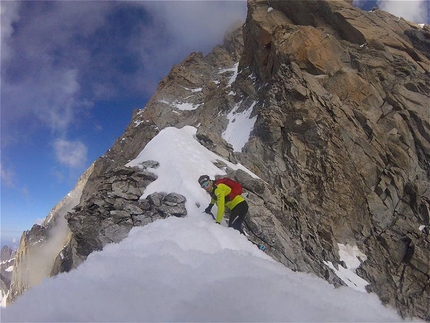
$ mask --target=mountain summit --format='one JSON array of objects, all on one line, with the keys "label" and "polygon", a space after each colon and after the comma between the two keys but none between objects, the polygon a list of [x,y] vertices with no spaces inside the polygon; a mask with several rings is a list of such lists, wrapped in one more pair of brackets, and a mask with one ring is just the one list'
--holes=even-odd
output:
[{"label": "mountain summit", "polygon": [[[80,202],[66,203],[41,226],[35,226],[22,237],[12,280],[11,301],[33,285],[27,279],[34,269],[28,265],[31,255],[42,250],[50,255],[50,263],[44,263],[42,276],[47,277],[76,268],[94,251],[103,249],[107,244],[123,240],[131,229],[171,216],[183,217],[206,201],[186,199],[184,193],[196,184],[200,169],[191,160],[197,159],[192,146],[183,148],[183,155],[191,162],[173,161],[168,169],[157,161],[156,154],[148,154],[137,163],[132,163],[154,138],[168,128],[172,135],[172,145],[180,145],[175,129],[196,129],[193,136],[214,155],[212,174],[227,174],[243,184],[250,207],[245,226],[250,240],[264,243],[270,256],[292,270],[315,274],[333,284],[358,286],[344,275],[346,269],[352,270],[366,282],[362,288],[378,295],[382,302],[391,305],[403,316],[430,320],[429,298],[430,258],[429,218],[430,212],[430,27],[421,27],[380,10],[365,12],[353,7],[351,1],[288,1],[248,0],[248,14],[245,24],[238,24],[227,33],[223,45],[217,46],[207,55],[192,53],[163,79],[146,107],[134,112],[131,123],[107,153],[98,159],[81,179],[72,197]],[[157,191],[155,183],[166,172],[182,173],[184,167],[193,167],[197,178],[185,178],[169,186],[169,191]],[[44,249],[56,235],[54,229],[66,212],[67,227],[57,244]],[[346,248],[354,250],[353,269],[343,256]]]}]

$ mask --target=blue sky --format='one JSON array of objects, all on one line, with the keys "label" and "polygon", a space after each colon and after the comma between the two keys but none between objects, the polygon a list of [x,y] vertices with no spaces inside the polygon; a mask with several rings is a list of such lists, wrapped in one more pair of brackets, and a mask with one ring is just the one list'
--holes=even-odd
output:
[{"label": "blue sky", "polygon": [[[30,229],[35,222],[45,218],[51,209],[73,188],[78,178],[89,165],[106,151],[123,132],[130,120],[134,109],[143,108],[161,79],[172,67],[194,51],[206,53],[221,42],[226,28],[238,19],[246,19],[246,2],[242,1],[62,1],[7,2],[1,1],[1,214],[2,241],[6,243],[14,237],[19,239],[22,231]],[[419,22],[426,10],[417,6],[421,1],[383,1],[378,6],[397,15],[408,14],[410,20]],[[375,6],[375,1],[361,2],[367,8]]]}]

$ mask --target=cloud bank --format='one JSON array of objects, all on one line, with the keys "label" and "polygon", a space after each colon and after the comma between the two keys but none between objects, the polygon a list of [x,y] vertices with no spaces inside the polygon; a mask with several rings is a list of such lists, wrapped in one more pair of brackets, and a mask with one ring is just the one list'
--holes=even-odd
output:
[{"label": "cloud bank", "polygon": [[87,154],[88,150],[86,146],[82,142],[78,141],[68,141],[63,139],[59,139],[55,141],[54,146],[57,158],[61,163],[72,168],[83,167],[87,159]]},{"label": "cloud bank", "polygon": [[401,17],[409,21],[417,23],[428,23],[429,19],[429,4],[428,0],[405,0],[401,1],[385,0],[377,0],[377,6],[382,10],[389,12],[394,15]]},{"label": "cloud bank", "polygon": [[382,10],[386,11],[396,16],[404,18],[404,19],[418,24],[425,23],[430,23],[429,19],[430,11],[429,0],[353,0],[353,5],[361,8],[366,7],[369,9],[372,7],[377,7]]}]

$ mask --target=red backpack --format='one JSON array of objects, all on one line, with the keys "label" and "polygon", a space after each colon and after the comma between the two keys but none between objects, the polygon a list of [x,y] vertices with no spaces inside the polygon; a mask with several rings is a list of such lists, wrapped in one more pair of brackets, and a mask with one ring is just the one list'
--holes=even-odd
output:
[{"label": "red backpack", "polygon": [[231,188],[231,192],[230,193],[227,197],[229,201],[232,201],[237,195],[241,195],[243,191],[242,187],[240,184],[233,180],[229,178],[222,178],[216,180],[215,183],[217,185],[221,184],[221,183],[226,185]]}]

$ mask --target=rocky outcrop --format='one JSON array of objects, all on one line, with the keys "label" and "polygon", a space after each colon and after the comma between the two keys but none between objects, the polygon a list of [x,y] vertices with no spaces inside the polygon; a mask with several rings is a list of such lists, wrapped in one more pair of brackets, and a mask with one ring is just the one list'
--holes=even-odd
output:
[{"label": "rocky outcrop", "polygon": [[3,299],[5,299],[9,293],[12,277],[12,272],[15,262],[16,251],[6,245],[1,248],[0,257],[0,301],[3,305]]},{"label": "rocky outcrop", "polygon": [[46,242],[48,235],[48,231],[45,227],[35,224],[29,231],[25,231],[22,235],[19,248],[16,255],[11,285],[10,286],[10,293],[8,294],[7,303],[11,302],[27,290],[41,282],[47,275],[45,265],[48,264],[52,264],[52,260],[45,258],[45,255],[41,246]]},{"label": "rocky outcrop", "polygon": [[16,252],[10,247],[6,245],[3,245],[0,252],[0,261],[3,262],[7,261],[11,259],[15,256]]},{"label": "rocky outcrop", "polygon": [[[382,301],[397,308],[401,315],[429,320],[430,242],[429,234],[430,194],[429,42],[430,30],[428,26],[420,27],[379,10],[365,12],[353,7],[349,1],[300,1],[248,0],[248,18],[242,29],[236,29],[227,35],[223,46],[217,46],[210,54],[193,53],[170,71],[144,109],[136,110],[131,123],[109,151],[96,161],[85,185],[78,206],[66,216],[70,232],[66,246],[56,258],[51,275],[75,268],[93,251],[124,238],[133,226],[139,226],[167,216],[186,216],[185,199],[174,192],[157,193],[141,199],[144,188],[156,178],[148,169],[158,166],[149,160],[138,168],[124,168],[160,130],[168,126],[180,127],[190,125],[198,128],[196,136],[202,145],[228,160],[241,163],[262,179],[256,180],[244,172],[227,170],[229,175],[242,183],[250,208],[245,227],[252,241],[268,245],[267,253],[291,269],[314,273],[337,286],[345,284],[326,263],[331,262],[335,267],[346,266],[339,254],[339,244],[355,246],[366,255],[356,272],[370,284],[366,288],[380,296]],[[221,137],[229,122],[228,115],[249,110],[256,121],[247,144],[239,151]]]},{"label": "rocky outcrop", "polygon": [[147,161],[138,168],[120,167],[104,173],[102,177],[98,177],[100,185],[95,193],[75,207],[66,217],[71,233],[69,241],[56,259],[51,275],[55,275],[61,272],[66,272],[82,263],[90,253],[96,250],[102,250],[106,244],[123,240],[134,226],[143,226],[156,220],[171,216],[182,217],[188,215],[185,206],[186,199],[181,195],[174,193],[154,193],[141,200],[141,196],[148,185],[158,177],[145,169],[149,167],[154,168],[158,167],[158,163],[153,161]]}]

